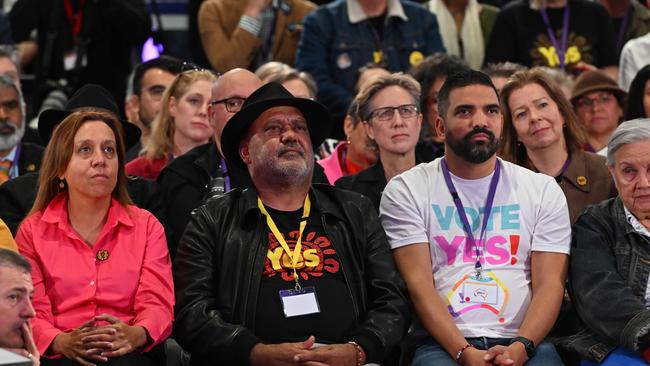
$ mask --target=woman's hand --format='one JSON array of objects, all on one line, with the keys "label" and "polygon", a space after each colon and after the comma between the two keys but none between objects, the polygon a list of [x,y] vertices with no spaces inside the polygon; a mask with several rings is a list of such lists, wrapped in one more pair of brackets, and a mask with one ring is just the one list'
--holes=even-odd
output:
[{"label": "woman's hand", "polygon": [[108,322],[108,325],[98,326],[93,334],[87,335],[81,340],[94,348],[101,348],[104,344],[106,347],[99,353],[103,357],[116,357],[125,355],[145,345],[149,339],[145,329],[140,326],[130,326],[114,316],[106,314],[102,314],[94,317],[92,322]]},{"label": "woman's hand", "polygon": [[90,361],[103,362],[107,362],[107,357],[100,355],[101,350],[89,350],[82,340],[91,332],[95,332],[96,330],[93,326],[94,320],[90,320],[71,332],[63,332],[57,335],[54,340],[51,347],[54,353],[61,354],[70,359],[84,366],[96,366]]}]

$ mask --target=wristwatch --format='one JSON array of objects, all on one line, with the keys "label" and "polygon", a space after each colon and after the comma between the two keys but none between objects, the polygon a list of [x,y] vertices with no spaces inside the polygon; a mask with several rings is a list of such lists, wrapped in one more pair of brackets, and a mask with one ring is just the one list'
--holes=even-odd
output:
[{"label": "wristwatch", "polygon": [[536,348],[533,341],[527,338],[521,336],[517,336],[517,337],[512,338],[510,342],[510,345],[516,342],[520,342],[521,343],[525,346],[525,350],[529,359],[533,358],[535,354],[536,350]]}]

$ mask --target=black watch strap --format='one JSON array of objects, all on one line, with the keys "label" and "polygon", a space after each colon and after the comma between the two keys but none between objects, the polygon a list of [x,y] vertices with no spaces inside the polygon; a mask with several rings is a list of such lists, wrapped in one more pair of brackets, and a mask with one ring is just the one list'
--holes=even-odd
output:
[{"label": "black watch strap", "polygon": [[522,343],[525,347],[526,352],[529,359],[533,358],[535,354],[536,349],[535,345],[533,341],[525,337],[519,336],[518,336],[511,339],[510,344],[512,344],[516,342],[518,342]]}]

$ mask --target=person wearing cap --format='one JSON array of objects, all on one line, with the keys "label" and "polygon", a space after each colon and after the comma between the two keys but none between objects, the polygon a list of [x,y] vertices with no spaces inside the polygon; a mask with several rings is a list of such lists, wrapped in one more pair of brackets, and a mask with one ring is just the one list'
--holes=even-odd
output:
[{"label": "person wearing cap", "polygon": [[125,154],[121,122],[110,112],[87,109],[73,112],[58,124],[45,151],[36,200],[28,216],[20,225],[16,240],[19,250],[31,264],[34,287],[33,304],[37,314],[32,323],[35,344],[43,356],[42,365],[64,365],[104,363],[108,365],[164,365],[161,343],[171,334],[173,315],[174,296],[170,261],[163,227],[150,212],[133,205],[126,189]]},{"label": "person wearing cap", "polygon": [[587,134],[587,143],[584,148],[587,151],[607,156],[607,143],[611,135],[622,120],[625,109],[627,93],[620,88],[615,81],[602,71],[595,70],[582,73],[576,80],[571,96],[571,103],[582,122]]},{"label": "person wearing cap", "polygon": [[[111,112],[114,116],[119,116],[119,109],[112,95],[104,88],[95,84],[87,84],[75,92],[67,102],[64,110],[45,110],[39,117],[38,123],[40,139],[47,145],[55,128],[61,121],[75,110],[84,109],[93,109]],[[36,197],[39,173],[31,172],[17,177],[0,186],[0,219],[4,220],[14,236],[17,232],[18,226],[31,209]],[[165,224],[165,213],[158,187],[156,183],[137,177],[130,177],[126,182],[130,197],[138,207],[144,208],[153,213],[161,223]],[[140,130],[134,125],[124,120],[120,120],[124,133],[124,142],[127,149],[137,144],[140,138]]]},{"label": "person wearing cap", "polygon": [[23,99],[22,93],[17,85],[8,76],[0,75],[0,185],[11,179],[27,173],[37,171],[40,166],[44,149],[40,146],[30,143],[21,141],[24,135],[26,129],[25,112],[25,103]]},{"label": "person wearing cap", "polygon": [[174,263],[177,299],[175,337],[192,356],[193,365],[283,365],[296,363],[342,365],[358,365],[381,362],[403,337],[411,321],[403,282],[396,271],[386,238],[370,201],[358,194],[327,185],[311,184],[314,165],[313,150],[327,137],[330,115],[325,107],[312,100],[294,97],[278,83],[268,83],[249,96],[242,108],[225,126],[221,140],[221,148],[229,164],[248,168],[253,184],[251,188],[235,189],[195,210],[179,245]]}]

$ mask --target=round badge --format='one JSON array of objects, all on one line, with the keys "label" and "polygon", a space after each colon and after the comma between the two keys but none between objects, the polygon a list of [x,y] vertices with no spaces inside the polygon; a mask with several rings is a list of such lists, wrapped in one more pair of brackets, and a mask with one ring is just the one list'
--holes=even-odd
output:
[{"label": "round badge", "polygon": [[35,164],[29,164],[26,168],[27,171],[32,172],[36,170],[36,168]]},{"label": "round badge", "polygon": [[107,250],[103,249],[97,252],[96,257],[99,261],[106,261],[109,257],[109,253]]},{"label": "round badge", "polygon": [[587,178],[584,176],[578,176],[576,180],[577,183],[581,186],[585,186],[587,183]]},{"label": "round badge", "polygon": [[413,66],[417,65],[422,62],[424,58],[423,54],[419,51],[413,51],[409,56],[409,61],[411,66]]},{"label": "round badge", "polygon": [[344,69],[349,68],[352,64],[350,57],[347,53],[343,53],[338,56],[337,61],[337,65],[339,69]]}]

